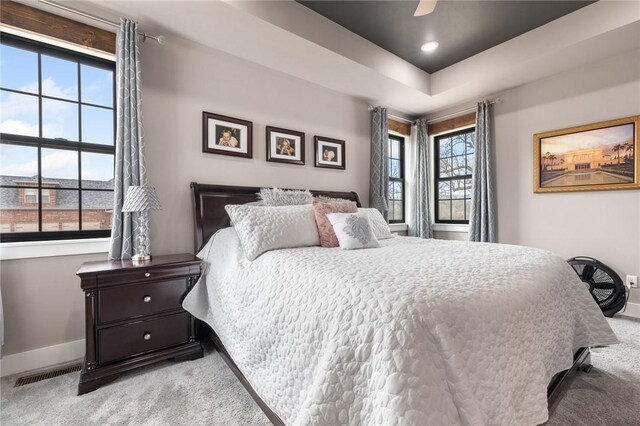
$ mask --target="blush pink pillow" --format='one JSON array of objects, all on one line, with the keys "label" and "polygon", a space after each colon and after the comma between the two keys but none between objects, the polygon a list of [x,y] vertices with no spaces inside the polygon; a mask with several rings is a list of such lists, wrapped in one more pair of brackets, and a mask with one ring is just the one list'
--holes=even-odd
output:
[{"label": "blush pink pillow", "polygon": [[339,243],[331,223],[327,217],[327,214],[332,213],[357,213],[357,204],[351,201],[337,202],[324,202],[314,199],[313,204],[314,212],[320,240],[320,245],[323,247],[338,247]]}]

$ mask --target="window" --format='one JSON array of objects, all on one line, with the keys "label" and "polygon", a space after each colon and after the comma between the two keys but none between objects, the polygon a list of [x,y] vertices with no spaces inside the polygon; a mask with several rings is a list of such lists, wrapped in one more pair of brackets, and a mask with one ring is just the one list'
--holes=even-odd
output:
[{"label": "window", "polygon": [[405,208],[404,201],[405,197],[404,190],[404,138],[393,135],[389,135],[389,192],[388,207],[389,205],[388,218],[390,223],[403,223],[405,220]]},{"label": "window", "polygon": [[474,150],[474,143],[475,129],[471,128],[434,137],[435,169],[435,223],[444,223],[469,224],[471,197],[471,182]]},{"label": "window", "polygon": [[0,33],[0,182],[0,240],[5,241],[29,241],[80,238],[107,237],[110,233],[113,198],[115,113],[115,66],[113,62],[7,34]]}]

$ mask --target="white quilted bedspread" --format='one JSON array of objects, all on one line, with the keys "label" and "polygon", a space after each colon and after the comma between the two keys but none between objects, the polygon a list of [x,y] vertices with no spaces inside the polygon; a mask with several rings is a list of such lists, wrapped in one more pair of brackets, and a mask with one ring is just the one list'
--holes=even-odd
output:
[{"label": "white quilted bedspread", "polygon": [[246,259],[233,228],[220,230],[203,252],[209,268],[184,301],[184,308],[209,324],[216,332],[226,348],[259,395],[287,424],[422,425],[536,425],[548,419],[546,388],[553,374],[570,367],[575,348],[617,343],[617,339],[585,287],[564,260],[548,251],[518,246],[419,239],[402,237],[381,241],[381,248],[349,251],[316,247],[270,251],[252,262]]}]

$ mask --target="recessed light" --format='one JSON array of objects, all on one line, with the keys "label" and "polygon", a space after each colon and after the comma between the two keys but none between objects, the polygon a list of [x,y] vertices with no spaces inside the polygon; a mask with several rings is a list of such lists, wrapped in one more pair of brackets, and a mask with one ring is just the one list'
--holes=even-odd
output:
[{"label": "recessed light", "polygon": [[430,41],[425,43],[421,46],[421,50],[424,52],[432,52],[436,50],[438,48],[439,44],[438,42],[434,41]]}]

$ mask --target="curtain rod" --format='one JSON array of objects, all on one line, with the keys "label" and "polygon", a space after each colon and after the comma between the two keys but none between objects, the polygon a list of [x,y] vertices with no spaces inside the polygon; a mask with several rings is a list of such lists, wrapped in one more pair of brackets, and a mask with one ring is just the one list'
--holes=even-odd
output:
[{"label": "curtain rod", "polygon": [[[42,3],[65,11],[76,14],[80,16],[100,22],[104,24],[120,28],[120,24],[92,14],[76,9],[72,7],[57,3],[53,1],[47,0],[38,0]],[[144,32],[138,32],[139,35],[143,37],[143,41],[147,39],[147,38],[155,40],[161,45],[165,45],[165,37],[161,35],[157,35],[148,34]]]},{"label": "curtain rod", "polygon": [[[463,113],[472,111],[476,109],[476,105],[459,111],[435,118],[432,119],[427,122],[428,124],[434,122],[443,120],[452,117],[457,116]],[[490,105],[503,103],[501,102],[505,101],[501,98],[497,98],[497,99],[488,101]]]},{"label": "curtain rod", "polygon": [[[404,121],[410,124],[414,124],[416,122],[403,117],[394,115],[392,114],[387,114],[388,116],[399,120]],[[369,105],[368,108],[369,111],[372,111],[378,108],[379,107],[376,107]]]}]

